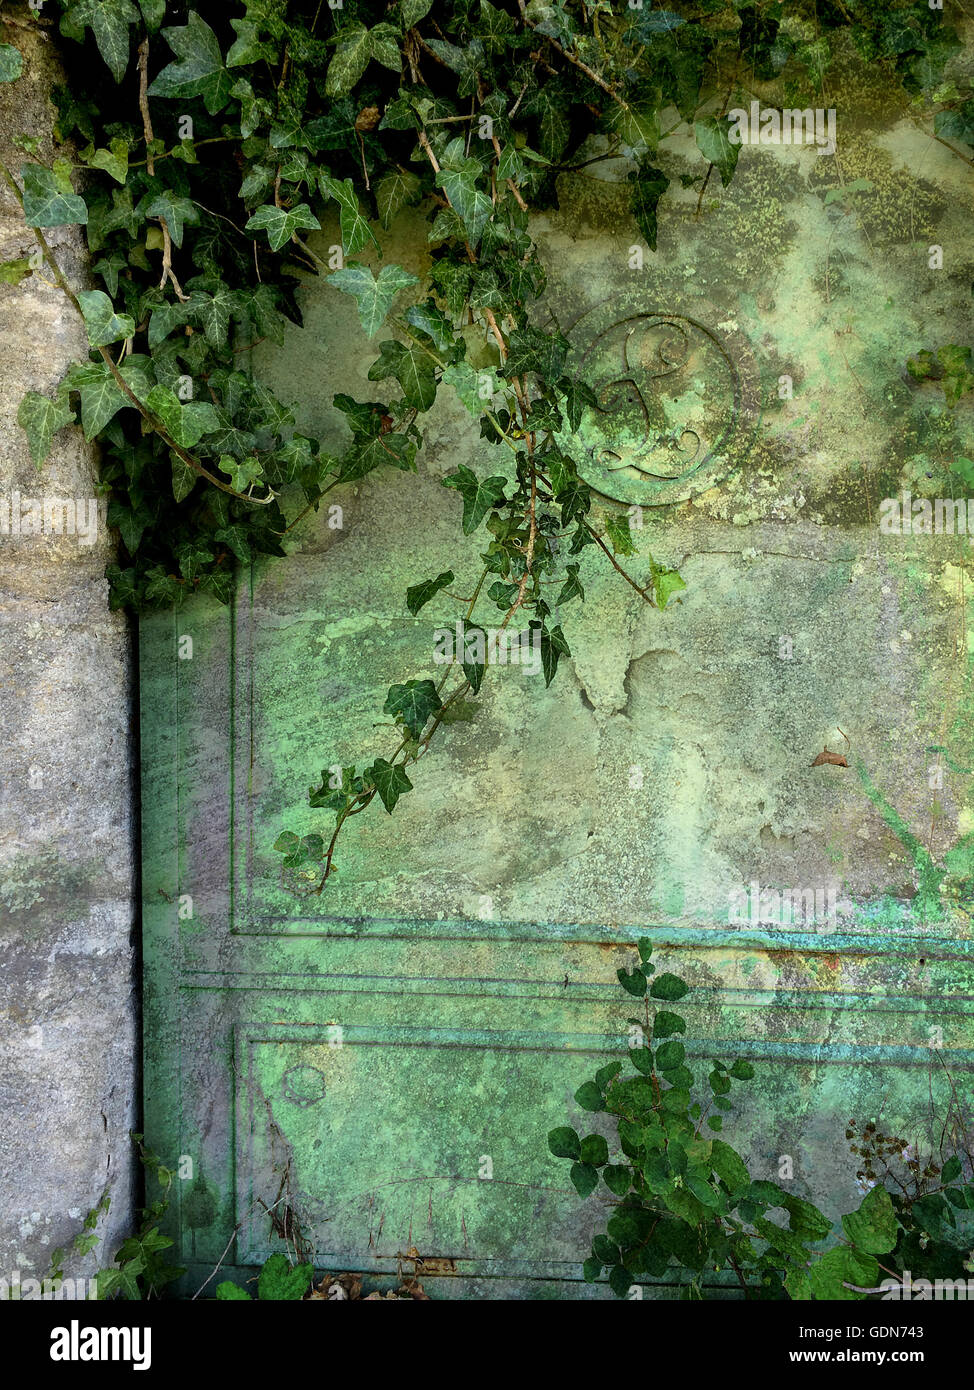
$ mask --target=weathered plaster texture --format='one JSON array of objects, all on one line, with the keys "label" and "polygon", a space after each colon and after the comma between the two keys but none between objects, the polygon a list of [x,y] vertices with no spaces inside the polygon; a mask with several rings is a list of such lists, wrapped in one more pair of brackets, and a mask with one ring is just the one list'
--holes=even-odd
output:
[{"label": "weathered plaster texture", "polygon": [[[51,1247],[67,1245],[107,1185],[114,1196],[105,1234],[110,1246],[130,1220],[132,1171],[128,1132],[135,1122],[136,1008],[133,971],[134,875],[130,634],[124,616],[109,612],[104,567],[112,552],[102,505],[96,543],[84,546],[77,535],[0,536],[0,721],[4,743],[0,782],[0,1278],[43,1274]],[[0,495],[8,506],[12,497],[96,498],[95,454],[76,427],[60,433],[42,470],[35,469],[15,414],[28,389],[51,394],[70,363],[86,356],[86,336],[70,305],[41,269],[16,286],[0,285]],[[28,25],[2,31],[24,52],[24,74],[18,82],[0,88],[0,145],[4,162],[17,169],[24,158],[12,141],[22,131],[42,138],[41,158],[47,158],[54,111],[48,96],[57,74],[51,41]],[[0,262],[29,256],[36,248],[12,195],[0,192]],[[84,282],[84,240],[78,227],[50,230],[50,243],[73,284]]]},{"label": "weathered plaster texture", "polygon": [[[458,536],[459,500],[441,481],[463,462],[485,476],[510,466],[448,390],[425,417],[416,474],[381,470],[332,493],[342,524],[322,510],[287,535],[288,556],[255,565],[229,614],[204,600],[143,627],[147,1131],[166,1161],[193,1156],[201,1187],[177,1192],[168,1221],[198,1287],[241,1227],[228,1261],[243,1273],[280,1245],[264,1210],[284,1189],[323,1266],[387,1273],[410,1245],[457,1265],[441,1296],[543,1297],[548,1278],[574,1297],[588,1231],[606,1215],[597,1194],[582,1208],[544,1141],[553,1126],[595,1127],[573,1094],[622,1042],[634,1007],[615,979],[639,934],[651,934],[659,966],[687,976],[688,1057],[752,1059],[756,1076],[725,1122],[756,1178],[782,1179],[838,1217],[860,1199],[845,1125],[879,1117],[897,1133],[936,1141],[952,1082],[968,1104],[971,1086],[972,577],[969,535],[882,534],[879,502],[905,488],[932,499],[962,495],[973,412],[905,371],[912,353],[969,336],[971,188],[957,178],[963,163],[927,136],[917,144],[907,109],[862,74],[839,71],[839,159],[807,149],[746,148],[732,184],[681,190],[678,176],[701,168],[688,144],[658,152],[674,182],[662,205],[658,252],[632,264],[641,236],[623,202],[625,166],[593,165],[559,180],[560,203],[533,220],[550,284],[538,314],[560,324],[580,354],[598,340],[583,316],[602,307],[615,327],[660,315],[693,328],[684,360],[678,327],[656,340],[679,372],[653,375],[652,335],[632,337],[631,372],[584,372],[614,403],[579,426],[578,454],[626,441],[622,376],[640,379],[654,448],[604,482],[592,520],[619,514],[622,484],[647,494],[630,571],[645,585],[650,559],[681,569],[688,588],[664,611],[648,607],[591,546],[579,560],[587,601],[562,608],[570,650],[549,692],[524,668],[496,667],[484,682],[474,718],[438,733],[392,817],[376,804],[338,840],[338,876],[316,897],[283,882],[274,840],[283,828],[329,833],[332,817],[306,804],[321,769],[389,756],[399,739],[381,709],[390,683],[433,676],[434,629],[452,624],[477,581],[487,533]],[[368,401],[398,389],[366,375],[388,330],[367,342],[352,302],[325,281],[302,287],[304,326],[255,351],[261,378],[296,409],[300,428],[341,450],[348,430],[331,403],[338,389]],[[736,409],[727,360],[753,363],[760,423],[698,492],[666,496],[676,445],[711,436]],[[752,881],[769,890],[836,891],[836,917],[750,928],[730,908]],[[421,276],[429,261],[427,210],[410,209],[383,240],[383,257]],[[457,580],[412,617],[404,589],[451,567]],[[494,350],[468,329],[478,368]],[[193,660],[174,657],[179,634],[193,636]],[[812,764],[826,743],[849,763]],[[180,921],[171,904],[192,894],[193,917]],[[944,268],[929,265],[929,245],[944,246]],[[339,238],[328,220],[319,248]]]}]

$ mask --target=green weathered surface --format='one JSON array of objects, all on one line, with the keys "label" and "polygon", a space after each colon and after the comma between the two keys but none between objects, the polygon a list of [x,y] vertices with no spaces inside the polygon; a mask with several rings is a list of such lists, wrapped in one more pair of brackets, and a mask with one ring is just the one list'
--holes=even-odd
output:
[{"label": "green weathered surface", "polygon": [[[714,462],[685,488],[671,450],[647,449],[631,410],[584,421],[576,446],[598,484],[646,505],[639,547],[682,572],[688,591],[660,614],[585,552],[586,604],[565,614],[573,658],[539,699],[540,678],[509,668],[486,681],[475,723],[453,727],[414,774],[415,789],[391,818],[376,805],[342,836],[339,873],[320,898],[298,898],[282,884],[273,842],[282,827],[327,831],[328,814],[308,809],[304,791],[332,763],[367,763],[391,747],[380,710],[390,682],[431,674],[432,629],[456,617],[444,594],[411,619],[404,588],[452,566],[464,594],[482,546],[458,539],[458,499],[438,482],[460,462],[497,464],[457,401],[436,405],[417,475],[375,474],[341,494],[342,529],[319,517],[295,531],[290,555],[244,576],[233,612],[203,605],[143,623],[148,1137],[168,1161],[191,1154],[218,1200],[216,1219],[193,1227],[206,1203],[179,1201],[184,1260],[205,1275],[241,1223],[228,1263],[243,1270],[280,1246],[259,1203],[275,1203],[284,1171],[321,1267],[388,1272],[405,1249],[454,1260],[461,1278],[433,1296],[601,1297],[578,1280],[598,1202],[580,1203],[544,1144],[547,1129],[582,1118],[571,1096],[598,1057],[623,1039],[629,1009],[614,977],[638,934],[653,936],[662,962],[688,976],[691,1055],[754,1058],[758,1076],[725,1126],[758,1177],[778,1177],[782,1155],[792,1157],[795,1189],[836,1214],[858,1203],[844,1124],[881,1115],[894,1132],[925,1132],[947,1099],[942,1060],[968,1097],[974,1052],[968,841],[972,830],[969,539],[879,534],[879,501],[903,488],[935,498],[963,492],[951,468],[970,435],[970,405],[948,412],[936,387],[912,384],[903,363],[921,347],[963,339],[968,288],[961,266],[927,270],[928,244],[961,245],[973,210],[965,168],[920,134],[860,74],[853,125],[838,128],[842,178],[873,181],[856,214],[824,199],[839,182],[835,164],[811,151],[745,149],[735,181],[695,220],[695,189],[662,217],[659,255],[630,270],[636,227],[618,212],[617,184],[566,175],[561,209],[536,221],[552,280],[547,306],[584,356],[593,312],[601,330],[654,311],[690,339],[680,378],[652,394],[650,333],[640,361],[652,428],[683,442],[689,429],[715,446]],[[277,393],[296,402],[302,427],[342,442],[331,394],[381,395],[352,304],[322,284],[305,292],[306,325],[259,363]],[[731,894],[755,881],[768,888],[836,891],[835,922],[778,927],[730,920]],[[401,219],[386,257],[421,272],[426,228],[417,212]],[[733,438],[735,369],[755,396]],[[851,766],[810,765],[826,743]],[[177,898],[189,893],[194,916],[177,921]],[[183,634],[195,639],[192,661],[176,655]],[[794,380],[793,400],[777,398],[781,375]],[[599,448],[631,451],[607,468]]]}]

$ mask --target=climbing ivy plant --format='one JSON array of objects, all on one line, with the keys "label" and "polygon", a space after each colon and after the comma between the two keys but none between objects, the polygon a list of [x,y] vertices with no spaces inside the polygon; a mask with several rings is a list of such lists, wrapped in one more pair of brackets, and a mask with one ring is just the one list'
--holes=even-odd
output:
[{"label": "climbing ivy plant", "polygon": [[876,1120],[849,1123],[846,1133],[863,1197],[860,1207],[834,1223],[817,1207],[775,1181],[752,1178],[743,1156],[720,1136],[735,1084],[748,1082],[756,1072],[750,1061],[710,1059],[703,1084],[692,1067],[685,1016],[673,1008],[691,992],[686,980],[671,972],[656,973],[649,937],[638,940],[638,960],[616,972],[623,990],[642,1012],[629,1019],[628,1045],[574,1093],[580,1109],[602,1117],[614,1144],[600,1131],[582,1135],[571,1125],[551,1130],[547,1144],[554,1157],[570,1161],[570,1180],[581,1198],[600,1197],[610,1207],[604,1229],[596,1234],[582,1272],[589,1283],[605,1278],[616,1296],[626,1298],[647,1278],[677,1280],[681,1299],[703,1299],[707,1285],[726,1273],[748,1299],[853,1300],[887,1292],[909,1272],[919,1278],[964,1280],[971,1269],[974,1230],[974,1163],[971,1122],[952,1085],[936,1158],[896,1135],[882,1132]]},{"label": "climbing ivy plant", "polygon": [[[440,481],[456,495],[459,534],[481,554],[481,576],[458,602],[471,653],[450,680],[408,679],[390,688],[384,709],[400,727],[399,744],[364,768],[328,769],[310,803],[335,814],[332,837],[285,832],[276,843],[294,883],[319,893],[333,872],[336,835],[378,797],[388,813],[412,786],[407,772],[442,726],[469,715],[491,660],[479,644],[486,613],[502,631],[524,629],[540,651],[546,685],[570,650],[559,612],[584,596],[577,557],[590,546],[649,604],[662,608],[684,585],[678,573],[638,550],[626,516],[604,516],[556,438],[597,405],[591,385],[568,371],[569,342],[557,331],[540,331],[531,311],[546,282],[531,232],[530,211],[553,203],[559,173],[596,158],[628,158],[632,217],[650,251],[657,249],[657,210],[670,185],[656,153],[665,142],[692,133],[698,155],[698,212],[715,169],[723,185],[733,177],[739,149],[730,139],[728,109],[774,77],[807,94],[820,89],[835,51],[847,44],[897,75],[945,143],[969,143],[971,93],[943,80],[960,41],[944,12],[906,0],[808,0],[795,4],[727,0],[514,0],[201,0],[31,0],[32,21],[61,36],[69,82],[56,92],[56,158],[44,163],[36,135],[20,135],[21,166],[0,169],[36,238],[36,254],[0,268],[10,284],[32,273],[54,281],[86,325],[90,354],[70,368],[54,396],[28,393],[18,415],[40,467],[56,432],[75,422],[101,447],[101,477],[123,558],[108,568],[112,606],[143,610],[179,604],[198,591],[228,602],[236,565],[283,552],[285,535],[334,491],[381,470],[414,471],[424,417],[444,388],[459,395],[497,459],[483,476],[464,464]],[[339,456],[297,429],[293,410],[254,375],[249,348],[300,321],[295,290],[312,274],[355,301],[363,332],[378,348],[370,379],[398,383],[394,399],[358,401],[331,382],[351,440]],[[399,211],[417,205],[428,216],[431,265],[424,282],[393,262],[372,268]],[[84,225],[97,284],[73,286],[60,262],[49,229]],[[436,576],[417,575],[404,600],[411,613],[454,584],[453,556]],[[13,26],[0,46],[0,81],[18,80],[23,62]],[[327,208],[339,216],[341,245],[326,249],[315,236]],[[603,142],[593,157],[580,150],[591,135]]]}]

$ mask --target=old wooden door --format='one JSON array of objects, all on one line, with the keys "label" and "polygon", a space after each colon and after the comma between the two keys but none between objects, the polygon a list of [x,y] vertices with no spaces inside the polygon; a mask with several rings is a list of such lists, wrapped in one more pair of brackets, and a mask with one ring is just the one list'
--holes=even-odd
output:
[{"label": "old wooden door", "polygon": [[[930,822],[929,745],[951,745],[958,765],[970,694],[953,653],[969,599],[947,550],[930,553],[922,575],[908,546],[879,534],[863,496],[822,522],[828,486],[851,467],[849,417],[886,410],[880,354],[849,339],[857,380],[838,371],[831,309],[815,297],[814,264],[781,280],[778,307],[760,303],[766,260],[704,286],[688,284],[679,249],[636,282],[627,267],[628,225],[594,231],[552,217],[541,240],[561,278],[550,302],[597,376],[612,384],[611,338],[656,313],[668,363],[685,371],[661,399],[671,446],[709,433],[697,483],[684,487],[689,465],[642,466],[643,441],[608,417],[582,445],[607,507],[646,503],[640,547],[681,568],[688,590],[664,612],[649,609],[614,574],[585,557],[586,608],[571,619],[572,658],[546,695],[514,668],[487,684],[475,722],[457,726],[415,774],[415,789],[392,818],[376,804],[343,841],[338,878],[316,899],[282,886],[274,840],[283,826],[324,829],[326,814],[307,809],[306,789],[322,768],[383,753],[382,698],[390,682],[428,673],[432,626],[452,613],[446,601],[410,618],[402,590],[452,563],[462,585],[480,547],[457,548],[456,499],[438,480],[464,458],[482,468],[485,448],[456,404],[433,416],[418,475],[374,475],[343,495],[340,527],[321,516],[297,533],[290,555],[245,573],[232,609],[199,603],[142,622],[146,1131],[168,1164],[184,1159],[170,1220],[192,1289],[217,1265],[242,1279],[283,1243],[279,1226],[293,1212],[320,1268],[392,1274],[405,1251],[419,1251],[435,1297],[606,1297],[580,1277],[600,1198],[580,1202],[545,1145],[550,1127],[586,1121],[572,1093],[626,1036],[628,1008],[614,976],[638,935],[651,935],[664,962],[692,979],[690,1057],[750,1057],[759,1071],[740,1113],[726,1122],[758,1178],[784,1176],[835,1212],[855,1205],[854,1162],[843,1150],[846,1120],[881,1113],[894,1124],[920,1122],[941,1057],[970,1078],[971,967],[963,917],[918,923],[910,914],[911,843],[902,830]],[[336,433],[328,402],[337,388],[375,395],[364,374],[373,355],[341,298],[323,285],[308,293],[306,327],[262,367],[308,429]],[[736,454],[718,422],[748,414],[747,380],[762,344],[773,377],[786,369],[803,390]],[[837,916],[761,922],[753,885],[837,895]],[[722,203],[721,219],[742,215],[760,192],[742,171]],[[810,764],[838,727],[853,743],[848,767]],[[389,256],[420,268],[424,227]],[[918,331],[906,285],[897,302],[904,339]],[[685,234],[721,243],[727,220]],[[956,816],[931,850],[939,856],[958,836]],[[953,815],[967,785],[947,769]],[[798,175],[790,194],[804,218],[808,192]],[[804,488],[819,518],[809,523],[795,500]]]}]

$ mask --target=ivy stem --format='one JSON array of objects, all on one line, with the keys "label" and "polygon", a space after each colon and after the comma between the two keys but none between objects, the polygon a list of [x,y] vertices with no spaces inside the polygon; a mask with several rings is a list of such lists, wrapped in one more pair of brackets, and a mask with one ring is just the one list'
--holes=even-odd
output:
[{"label": "ivy stem", "polygon": [[[193,142],[194,148],[220,143],[232,143],[232,137],[208,137]],[[129,168],[137,168],[145,166],[148,172],[154,172],[149,166],[151,162],[150,158],[143,160],[129,162]],[[160,161],[174,157],[175,149],[156,154],[153,159]],[[87,164],[76,167],[88,168]]]},{"label": "ivy stem", "polygon": [[139,92],[139,101],[147,150],[146,171],[150,176],[154,176],[154,155],[150,152],[154,137],[148,100],[148,75],[149,41],[147,35],[141,43],[138,50]]},{"label": "ivy stem", "polygon": [[293,233],[291,239],[315,265],[322,274],[330,271],[330,267],[299,237],[297,233]]},{"label": "ivy stem", "polygon": [[611,551],[606,545],[603,540],[589,523],[585,522],[584,525],[597,544],[607,556],[614,567],[632,588],[648,603],[652,606],[656,606],[653,598],[648,589],[640,587],[637,583],[617,561]]},{"label": "ivy stem", "polygon": [[[376,788],[372,787],[359,793],[340,814],[328,845],[323,863],[324,872],[314,892],[315,896],[320,896],[327,880],[334,871],[332,866],[334,853],[339,833],[347,820],[365,810],[375,796]],[[465,679],[438,709],[429,730],[419,742],[416,753],[406,757],[403,762],[418,761],[419,749],[428,750],[430,742],[440,725],[447,709],[472,688],[469,680]],[[470,621],[484,583],[490,571],[484,567],[464,615],[464,622]],[[393,763],[407,747],[408,739],[403,737],[389,761]],[[442,691],[449,677],[449,670],[437,688],[438,694]],[[514,610],[501,623],[502,629],[506,627]]]},{"label": "ivy stem", "polygon": [[[582,522],[582,524],[609,559],[614,568],[637,593],[651,606],[656,607],[655,600],[648,588],[641,587],[615,558],[612,552],[605,544],[602,538],[588,522]],[[541,477],[546,486],[551,487],[550,481],[543,472]]]},{"label": "ivy stem", "polygon": [[[626,101],[593,69],[580,59],[569,52],[555,39],[549,35],[542,35],[547,41],[563,58],[581,71],[610,97],[624,111],[629,113],[631,109]],[[536,33],[536,26],[527,18],[525,0],[518,0],[522,20],[526,27]]]}]

